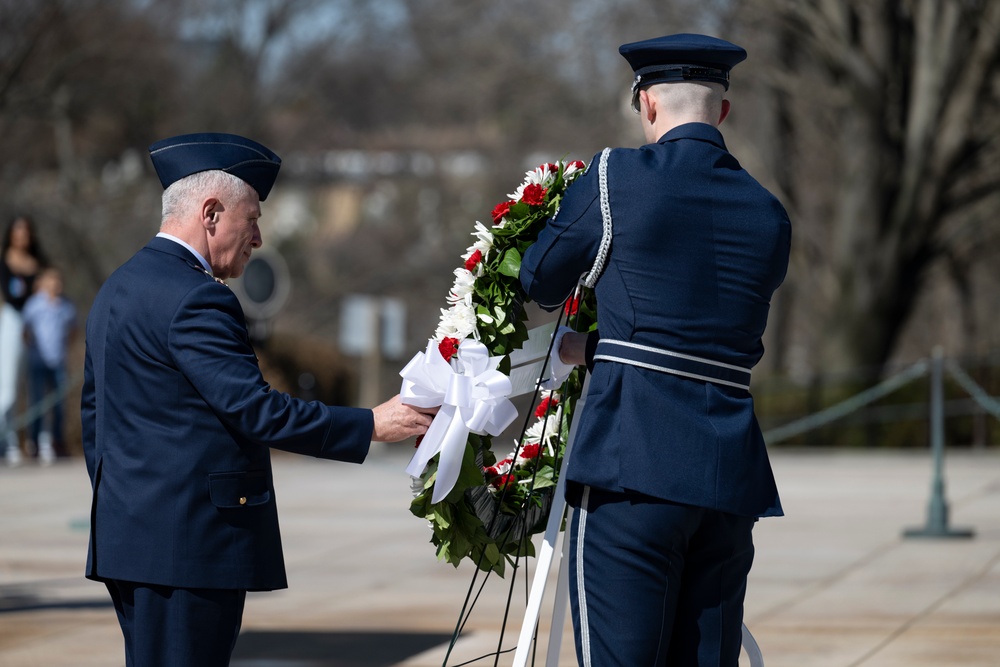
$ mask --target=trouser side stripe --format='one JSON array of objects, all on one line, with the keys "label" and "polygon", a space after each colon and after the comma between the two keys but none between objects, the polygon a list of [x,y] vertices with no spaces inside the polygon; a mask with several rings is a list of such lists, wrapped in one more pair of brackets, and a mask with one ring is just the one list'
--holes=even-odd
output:
[{"label": "trouser side stripe", "polygon": [[591,667],[591,658],[589,628],[585,587],[584,582],[584,543],[588,502],[590,487],[585,485],[578,513],[578,523],[576,556],[578,597],[581,650],[583,667]]}]

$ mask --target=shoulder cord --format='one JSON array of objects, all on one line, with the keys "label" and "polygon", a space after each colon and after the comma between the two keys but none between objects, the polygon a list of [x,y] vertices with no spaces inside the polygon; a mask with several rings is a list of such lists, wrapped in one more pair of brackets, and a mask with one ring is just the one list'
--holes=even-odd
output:
[{"label": "shoulder cord", "polygon": [[596,259],[591,270],[583,279],[582,283],[585,287],[593,288],[604,269],[610,249],[613,231],[607,179],[607,169],[608,157],[611,151],[610,147],[606,147],[601,153],[598,172],[599,178],[600,201],[603,225],[603,233]]}]

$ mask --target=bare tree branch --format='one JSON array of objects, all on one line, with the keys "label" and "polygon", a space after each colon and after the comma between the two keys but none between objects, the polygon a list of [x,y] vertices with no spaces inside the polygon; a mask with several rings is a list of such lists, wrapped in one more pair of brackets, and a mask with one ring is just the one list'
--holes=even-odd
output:
[{"label": "bare tree branch", "polygon": [[41,12],[31,22],[29,29],[17,40],[14,35],[5,34],[3,39],[10,39],[15,45],[9,58],[0,69],[0,113],[8,103],[10,91],[38,46],[42,36],[51,26],[60,10],[58,2],[54,1],[45,2]]}]

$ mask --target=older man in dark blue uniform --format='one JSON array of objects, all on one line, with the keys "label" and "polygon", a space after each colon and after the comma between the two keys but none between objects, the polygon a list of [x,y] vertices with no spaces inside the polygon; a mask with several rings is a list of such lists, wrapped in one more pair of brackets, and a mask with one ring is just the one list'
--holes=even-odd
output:
[{"label": "older man in dark blue uniform", "polygon": [[93,490],[87,577],[107,584],[123,631],[127,667],[219,667],[228,665],[241,623],[246,590],[284,589],[286,584],[269,454],[270,447],[316,457],[362,463],[372,441],[396,441],[424,433],[432,418],[393,399],[373,409],[338,407],[300,400],[270,389],[261,375],[238,300],[222,280],[240,275],[254,250],[262,244],[257,218],[279,170],[280,158],[259,143],[229,134],[194,134],[165,140],[151,146],[151,158],[164,188],[161,233],[107,279],[96,298],[88,318],[82,410],[83,445]]},{"label": "older man in dark blue uniform", "polygon": [[606,207],[610,213],[609,246],[601,251],[605,223],[598,160],[570,187],[561,208],[523,258],[520,278],[529,296],[544,306],[557,308],[600,255],[607,257],[596,286],[599,335],[562,337],[561,359],[592,366],[588,400],[568,469],[568,500],[575,510],[571,531],[570,572],[573,614],[579,664],[596,667],[661,665],[736,666],[740,649],[743,599],[753,557],[752,528],[757,517],[781,515],[780,503],[749,390],[750,370],[763,355],[762,337],[772,294],[786,276],[791,228],[784,208],[729,154],[718,128],[728,113],[729,70],[747,56],[742,48],[720,39],[698,35],[673,35],[621,46],[620,51],[634,70],[633,103],[648,144],[638,149],[614,148],[606,158]]}]

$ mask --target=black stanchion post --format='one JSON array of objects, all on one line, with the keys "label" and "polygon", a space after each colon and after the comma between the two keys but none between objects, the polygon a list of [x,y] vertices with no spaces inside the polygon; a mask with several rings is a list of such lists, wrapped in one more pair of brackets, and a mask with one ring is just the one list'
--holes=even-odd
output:
[{"label": "black stanchion post", "polygon": [[943,350],[938,345],[932,352],[930,375],[930,399],[929,430],[933,461],[931,496],[929,501],[927,523],[923,528],[911,528],[904,531],[904,537],[957,538],[971,538],[975,533],[970,529],[948,527],[949,510],[945,495],[945,486],[943,469],[944,451]]}]

